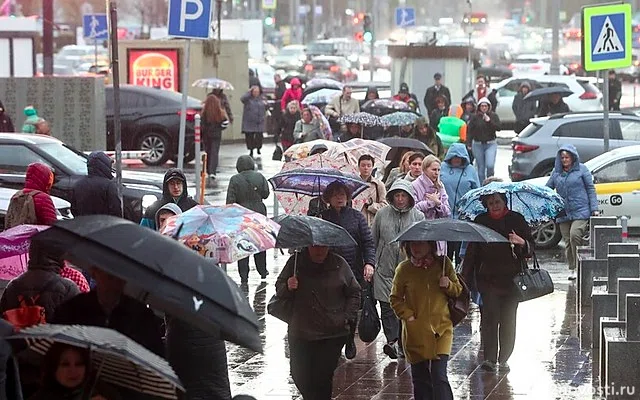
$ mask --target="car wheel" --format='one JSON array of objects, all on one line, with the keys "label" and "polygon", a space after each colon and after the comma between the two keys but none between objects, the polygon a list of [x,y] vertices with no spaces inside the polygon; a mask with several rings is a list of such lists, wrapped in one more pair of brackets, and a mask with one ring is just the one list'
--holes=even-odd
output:
[{"label": "car wheel", "polygon": [[150,166],[159,166],[164,164],[170,157],[169,151],[170,147],[170,142],[168,138],[164,133],[154,132],[151,132],[141,135],[138,144],[140,150],[149,152],[149,156],[142,159],[143,163]]},{"label": "car wheel", "polygon": [[557,246],[561,239],[561,234],[560,230],[558,226],[555,222],[547,222],[539,227],[533,231],[533,235],[535,242],[536,248],[545,250],[547,249],[551,249]]},{"label": "car wheel", "polygon": [[531,175],[533,176],[531,177],[539,177],[550,176],[554,168],[554,163],[552,162],[550,163],[546,163],[535,168]]}]

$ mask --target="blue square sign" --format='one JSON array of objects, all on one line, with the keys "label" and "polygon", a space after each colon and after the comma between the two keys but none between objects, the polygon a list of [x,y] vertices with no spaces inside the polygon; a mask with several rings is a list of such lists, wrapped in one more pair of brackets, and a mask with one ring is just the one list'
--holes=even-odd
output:
[{"label": "blue square sign", "polygon": [[95,40],[107,40],[109,36],[109,30],[107,16],[106,14],[87,14],[83,16],[83,34],[84,38]]},{"label": "blue square sign", "polygon": [[607,61],[625,58],[625,51],[624,44],[626,40],[625,15],[622,13],[607,15],[599,15],[591,17],[592,32],[597,33],[591,36],[592,57],[593,61]]},{"label": "blue square sign", "polygon": [[415,26],[416,24],[415,12],[415,8],[407,7],[398,7],[396,9],[395,18],[396,26],[401,27]]},{"label": "blue square sign", "polygon": [[169,0],[168,36],[195,39],[207,39],[209,36],[211,21],[212,0]]},{"label": "blue square sign", "polygon": [[622,68],[630,66],[632,62],[632,6],[627,3],[613,3],[609,4],[582,7],[582,64],[586,71],[593,71]]}]

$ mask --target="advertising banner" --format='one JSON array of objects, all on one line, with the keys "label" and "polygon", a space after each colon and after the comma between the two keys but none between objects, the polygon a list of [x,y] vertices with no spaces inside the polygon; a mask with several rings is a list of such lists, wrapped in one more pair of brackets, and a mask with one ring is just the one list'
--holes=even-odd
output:
[{"label": "advertising banner", "polygon": [[128,83],[134,85],[151,87],[174,91],[178,92],[180,88],[180,74],[179,53],[179,49],[127,49]]}]

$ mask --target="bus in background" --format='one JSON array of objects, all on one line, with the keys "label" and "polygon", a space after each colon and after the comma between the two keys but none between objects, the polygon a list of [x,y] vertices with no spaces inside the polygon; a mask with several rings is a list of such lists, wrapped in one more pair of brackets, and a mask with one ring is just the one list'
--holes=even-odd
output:
[{"label": "bus in background", "polygon": [[487,13],[481,12],[473,12],[471,13],[465,13],[462,21],[462,25],[463,29],[468,26],[472,26],[475,31],[485,31],[488,27],[488,17]]}]

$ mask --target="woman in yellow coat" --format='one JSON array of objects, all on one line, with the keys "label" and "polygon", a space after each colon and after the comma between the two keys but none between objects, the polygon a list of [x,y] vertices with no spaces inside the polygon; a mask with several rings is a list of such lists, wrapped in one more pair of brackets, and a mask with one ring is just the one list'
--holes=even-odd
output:
[{"label": "woman in yellow coat", "polygon": [[390,302],[395,314],[403,321],[402,342],[407,361],[411,364],[414,400],[453,400],[453,393],[447,377],[447,363],[451,351],[453,338],[453,328],[448,307],[448,298],[460,296],[462,289],[451,262],[447,257],[438,256],[436,242],[406,242],[402,244],[408,258],[397,267],[393,281]]}]

